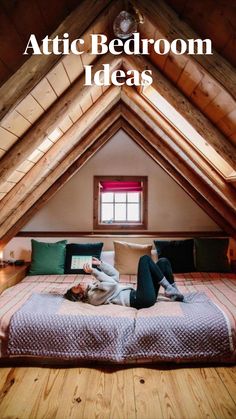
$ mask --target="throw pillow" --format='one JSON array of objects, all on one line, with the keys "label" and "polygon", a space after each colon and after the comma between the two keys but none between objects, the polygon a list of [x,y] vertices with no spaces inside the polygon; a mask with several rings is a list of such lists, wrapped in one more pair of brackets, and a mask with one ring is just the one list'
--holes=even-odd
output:
[{"label": "throw pillow", "polygon": [[29,272],[29,275],[49,275],[64,274],[65,254],[67,241],[65,240],[54,243],[50,243],[35,241],[37,240],[31,239],[32,251],[32,259]]},{"label": "throw pillow", "polygon": [[191,272],[195,271],[194,260],[194,239],[188,239],[186,240],[174,240],[170,241],[160,240],[155,240],[154,243],[156,247],[158,255],[158,258],[165,257],[170,261],[174,273],[178,273]]},{"label": "throw pillow", "polygon": [[71,266],[72,257],[75,256],[92,256],[97,258],[100,259],[102,250],[103,244],[102,242],[99,242],[95,243],[75,243],[67,244],[66,249],[65,269],[65,273],[68,274],[85,274],[85,272],[81,269],[72,269]]},{"label": "throw pillow", "polygon": [[152,245],[143,245],[124,242],[114,241],[115,257],[115,267],[119,272],[121,274],[131,274],[136,275],[137,273],[138,263],[141,256],[146,255],[151,256]]},{"label": "throw pillow", "polygon": [[198,239],[195,239],[195,254],[196,270],[200,272],[230,272],[230,266],[229,261],[227,255],[229,243],[229,239],[225,238],[224,239],[218,238],[202,238]]}]

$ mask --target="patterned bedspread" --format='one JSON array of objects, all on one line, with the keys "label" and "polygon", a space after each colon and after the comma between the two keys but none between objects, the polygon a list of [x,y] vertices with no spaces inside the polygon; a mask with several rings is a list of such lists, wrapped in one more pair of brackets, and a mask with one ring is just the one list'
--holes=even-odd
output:
[{"label": "patterned bedspread", "polygon": [[[0,332],[2,357],[29,356],[54,359],[107,361],[117,363],[169,361],[173,362],[206,361],[235,362],[235,341],[236,274],[196,274],[176,275],[176,280],[180,289],[186,296],[186,302],[172,302],[160,294],[156,304],[148,309],[137,310],[129,307],[110,305],[96,307],[80,302],[71,302],[62,298],[62,294],[75,283],[91,281],[91,277],[80,275],[44,276],[26,277],[21,283],[5,291],[0,298]],[[135,276],[123,276],[120,281],[135,284],[136,280]]]}]

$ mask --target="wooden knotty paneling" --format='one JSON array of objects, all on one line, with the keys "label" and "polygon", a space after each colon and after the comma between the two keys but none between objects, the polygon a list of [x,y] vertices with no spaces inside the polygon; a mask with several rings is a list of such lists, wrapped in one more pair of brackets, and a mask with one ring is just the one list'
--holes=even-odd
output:
[{"label": "wooden knotty paneling", "polygon": [[[35,34],[37,39],[42,39],[47,32],[47,28],[43,19],[42,14],[35,0],[22,0],[18,1],[10,0],[1,0],[1,5],[6,14],[14,25],[16,31],[19,35],[26,48],[26,46],[29,38],[29,34]],[[57,13],[56,7],[54,11],[56,17]],[[48,1],[48,5],[51,3]]]},{"label": "wooden knotty paneling", "polygon": [[202,38],[210,38],[212,41],[215,49],[221,53],[232,65],[236,66],[236,56],[235,52],[236,44],[236,4],[235,0],[226,1],[216,0],[200,0],[196,1],[188,0],[166,0],[167,3],[176,11],[180,18],[187,22]]}]

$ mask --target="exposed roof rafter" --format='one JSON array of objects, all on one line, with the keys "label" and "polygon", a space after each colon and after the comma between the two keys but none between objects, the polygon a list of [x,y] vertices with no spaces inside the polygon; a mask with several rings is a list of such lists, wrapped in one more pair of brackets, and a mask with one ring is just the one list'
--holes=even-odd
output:
[{"label": "exposed roof rafter", "polygon": [[220,153],[229,164],[234,168],[236,167],[236,149],[219,131],[184,95],[165,78],[157,68],[152,65],[150,61],[141,56],[125,56],[123,60],[123,64],[126,70],[134,68],[141,72],[144,69],[149,69],[152,71],[153,81],[152,86],[184,117],[196,130],[200,135],[204,137],[206,141],[214,147],[218,153]]}]

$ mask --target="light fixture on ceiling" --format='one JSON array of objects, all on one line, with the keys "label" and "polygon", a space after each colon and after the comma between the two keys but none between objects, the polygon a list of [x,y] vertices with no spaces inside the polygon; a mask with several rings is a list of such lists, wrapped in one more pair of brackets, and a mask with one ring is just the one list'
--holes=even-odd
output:
[{"label": "light fixture on ceiling", "polygon": [[123,39],[127,39],[132,36],[133,33],[137,32],[139,23],[143,23],[144,19],[140,12],[132,5],[130,5],[130,12],[125,10],[121,11],[115,19],[113,25],[113,30],[116,37]]}]

